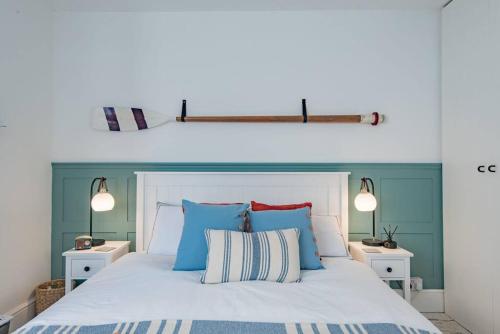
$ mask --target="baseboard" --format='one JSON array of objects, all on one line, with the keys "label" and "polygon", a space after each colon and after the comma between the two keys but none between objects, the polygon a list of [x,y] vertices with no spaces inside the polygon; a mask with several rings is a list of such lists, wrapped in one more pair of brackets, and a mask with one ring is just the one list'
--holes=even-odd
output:
[{"label": "baseboard", "polygon": [[10,333],[21,327],[29,321],[35,317],[35,298],[33,297],[8,312],[7,314],[13,317],[10,323]]},{"label": "baseboard", "polygon": [[[440,313],[444,312],[444,290],[440,289],[425,289],[420,291],[411,291],[411,302],[412,306],[416,308],[419,312],[436,313]],[[402,289],[395,289],[396,292],[402,296]]]}]

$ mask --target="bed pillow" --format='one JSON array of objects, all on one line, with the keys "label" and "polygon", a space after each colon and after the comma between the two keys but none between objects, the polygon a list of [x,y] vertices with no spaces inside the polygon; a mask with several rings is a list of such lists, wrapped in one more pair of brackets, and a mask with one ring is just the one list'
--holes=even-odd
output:
[{"label": "bed pillow", "polygon": [[216,205],[195,203],[187,200],[183,200],[182,204],[184,212],[184,222],[181,239],[178,246],[176,260],[173,270],[183,270],[187,271],[194,270],[204,270],[206,265],[207,247],[204,234],[205,229],[228,230],[239,231],[243,228],[245,213],[249,206],[248,204],[227,205]]},{"label": "bed pillow", "polygon": [[280,210],[258,211],[250,211],[250,223],[252,232],[258,232],[285,229],[296,228],[300,230],[299,247],[300,245],[300,261],[301,269],[311,270],[322,269],[320,258],[312,225],[310,211],[310,207],[293,210]]},{"label": "bed pillow", "polygon": [[158,202],[156,215],[151,238],[148,247],[147,254],[176,255],[179,242],[181,238],[184,222],[184,218],[181,204],[175,204]]},{"label": "bed pillow", "polygon": [[298,282],[300,277],[299,229],[278,230],[265,232],[257,232],[251,233],[206,229],[205,234],[208,250],[206,269],[201,278],[201,283],[220,283],[240,281],[261,280],[283,283]]},{"label": "bed pillow", "polygon": [[296,204],[292,204],[274,205],[266,204],[253,201],[251,201],[251,207],[252,211],[257,211],[278,210],[291,210],[308,207],[312,209],[312,204],[311,202],[307,202]]},{"label": "bed pillow", "polygon": [[344,257],[349,256],[340,227],[340,224],[337,216],[317,216],[313,215],[311,218],[314,232],[317,239],[317,245],[320,256],[339,257]]}]

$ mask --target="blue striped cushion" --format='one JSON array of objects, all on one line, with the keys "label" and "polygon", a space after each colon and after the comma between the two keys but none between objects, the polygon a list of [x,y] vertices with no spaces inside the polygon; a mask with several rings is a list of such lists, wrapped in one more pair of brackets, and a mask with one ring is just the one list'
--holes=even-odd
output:
[{"label": "blue striped cushion", "polygon": [[297,282],[300,278],[299,229],[290,229],[250,233],[222,230],[206,229],[205,233],[208,249],[206,269],[201,278],[201,283],[219,283],[239,281],[260,280],[279,282]]}]

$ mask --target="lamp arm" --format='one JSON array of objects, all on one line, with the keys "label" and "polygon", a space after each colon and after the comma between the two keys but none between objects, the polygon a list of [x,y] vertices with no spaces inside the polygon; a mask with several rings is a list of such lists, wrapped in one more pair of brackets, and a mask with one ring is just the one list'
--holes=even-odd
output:
[{"label": "lamp arm", "polygon": [[[370,191],[370,187],[367,187],[368,192],[370,192],[375,196],[375,189],[373,180],[370,178],[364,177],[365,182],[369,181],[371,187],[371,191]],[[376,236],[375,216],[375,210],[373,210],[372,213],[372,235],[374,239]]]},{"label": "lamp arm", "polygon": [[97,177],[99,178],[94,178],[91,184],[90,190],[89,203],[89,216],[90,224],[89,233],[92,238],[92,208],[91,204],[93,193],[93,189],[96,182],[97,181],[102,179],[102,177]]},{"label": "lamp arm", "polygon": [[375,189],[373,180],[370,178],[366,178],[365,176],[365,181],[369,181],[371,188],[368,187],[368,192],[371,192],[375,197]]}]

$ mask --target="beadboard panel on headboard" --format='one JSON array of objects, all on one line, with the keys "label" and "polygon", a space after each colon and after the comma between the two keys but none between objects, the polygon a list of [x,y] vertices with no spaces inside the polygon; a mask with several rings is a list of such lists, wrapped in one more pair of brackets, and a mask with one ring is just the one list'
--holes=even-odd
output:
[{"label": "beadboard panel on headboard", "polygon": [[320,171],[337,172],[351,172],[349,179],[349,239],[358,240],[369,235],[371,228],[371,215],[356,211],[353,204],[354,196],[359,192],[360,178],[364,176],[371,177],[375,184],[376,196],[379,201],[376,216],[379,234],[383,238],[383,227],[399,225],[396,239],[400,245],[413,252],[415,256],[412,260],[412,276],[421,276],[424,280],[424,289],[443,289],[442,199],[441,164],[412,164],[358,163],[352,164],[334,163],[130,163],[53,163],[52,218],[52,278],[58,278],[64,276],[64,263],[60,253],[72,247],[74,238],[82,234],[88,234],[89,216],[89,189],[91,181],[94,177],[103,176],[108,179],[108,187],[116,202],[113,211],[94,214],[94,236],[111,240],[130,240],[135,250],[135,217],[136,183],[135,171],[178,171],[283,172],[289,171],[300,172]]}]

